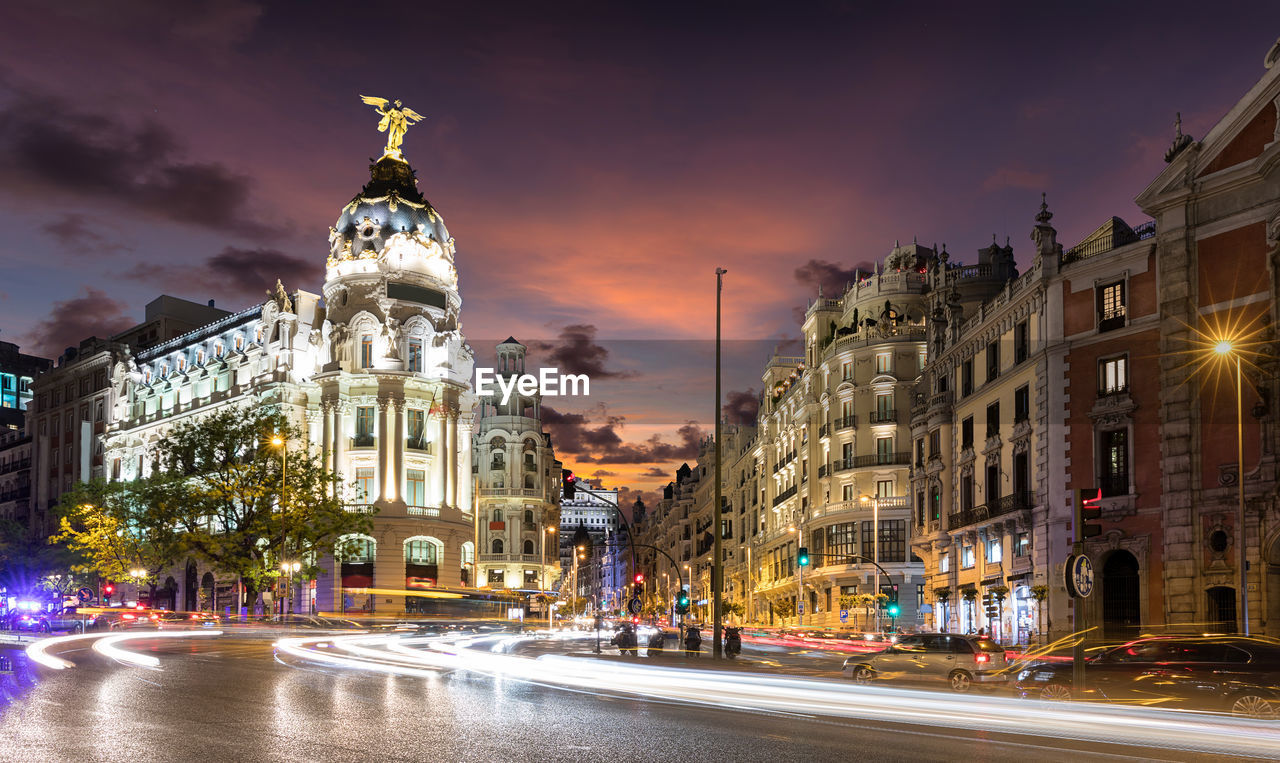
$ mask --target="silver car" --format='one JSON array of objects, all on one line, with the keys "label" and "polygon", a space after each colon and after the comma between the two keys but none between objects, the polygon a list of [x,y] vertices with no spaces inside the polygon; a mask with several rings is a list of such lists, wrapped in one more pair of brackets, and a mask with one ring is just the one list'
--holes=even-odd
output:
[{"label": "silver car", "polygon": [[916,634],[901,637],[898,642],[878,652],[850,657],[844,663],[844,675],[861,684],[879,680],[894,680],[908,682],[947,682],[954,692],[967,692],[976,684],[990,687],[1006,685],[1009,680],[1006,655],[1002,647],[986,636],[950,634]]}]

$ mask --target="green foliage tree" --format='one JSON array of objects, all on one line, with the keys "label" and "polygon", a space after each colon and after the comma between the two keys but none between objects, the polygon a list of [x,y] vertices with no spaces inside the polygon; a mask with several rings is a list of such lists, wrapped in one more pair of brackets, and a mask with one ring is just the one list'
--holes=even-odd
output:
[{"label": "green foliage tree", "polygon": [[782,599],[770,605],[775,616],[782,618],[788,618],[795,615],[796,609],[794,600],[788,599]]},{"label": "green foliage tree", "polygon": [[737,601],[727,601],[722,603],[721,607],[723,616],[729,616],[741,618],[745,615],[745,605]]},{"label": "green foliage tree", "polygon": [[[186,538],[177,523],[179,496],[175,494],[173,482],[164,475],[154,475],[131,482],[109,482],[99,479],[79,484],[61,496],[58,504],[59,532],[50,539],[50,543],[61,544],[82,558],[72,569],[84,573],[95,573],[102,579],[150,584],[151,601],[155,600],[156,577],[164,570],[174,565],[186,551]],[[145,574],[139,577],[131,573],[141,569]]]},{"label": "green foliage tree", "polygon": [[[170,491],[175,526],[182,531],[186,545],[221,573],[238,577],[251,600],[279,576],[280,561],[298,561],[304,578],[317,574],[316,562],[327,553],[342,556],[350,550],[338,542],[344,536],[370,532],[372,515],[345,511],[342,501],[339,477],[326,468],[320,456],[309,451],[305,434],[269,405],[250,408],[228,408],[176,425],[153,451],[159,473]],[[282,463],[280,447],[271,443],[278,436],[287,450],[287,470]]]}]

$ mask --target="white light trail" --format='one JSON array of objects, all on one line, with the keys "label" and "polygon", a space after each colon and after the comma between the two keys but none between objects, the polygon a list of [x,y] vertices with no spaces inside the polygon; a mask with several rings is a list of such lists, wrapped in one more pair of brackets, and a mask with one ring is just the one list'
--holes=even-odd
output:
[{"label": "white light trail", "polygon": [[98,638],[101,634],[78,634],[72,635],[46,638],[35,642],[28,646],[25,651],[28,657],[35,662],[49,668],[59,670],[76,667],[74,662],[48,654],[47,650],[52,647],[75,641]]},{"label": "white light trail", "polygon": [[106,636],[96,641],[92,646],[95,652],[123,663],[146,667],[158,667],[159,659],[153,656],[140,654],[117,648],[116,644],[133,640],[170,639],[204,636],[217,636],[223,633],[219,630],[191,630],[187,631],[139,632]]},{"label": "white light trail", "polygon": [[[873,686],[858,686],[848,682],[709,669],[690,669],[552,655],[532,659],[502,652],[529,637],[459,635],[425,637],[376,635],[286,639],[277,642],[282,651],[306,660],[385,673],[420,676],[443,670],[463,669],[534,682],[595,691],[603,690],[724,707],[865,719],[1018,734],[1280,759],[1280,723],[1146,708],[1066,703],[953,694]],[[347,654],[315,648],[322,642],[333,645]]]}]

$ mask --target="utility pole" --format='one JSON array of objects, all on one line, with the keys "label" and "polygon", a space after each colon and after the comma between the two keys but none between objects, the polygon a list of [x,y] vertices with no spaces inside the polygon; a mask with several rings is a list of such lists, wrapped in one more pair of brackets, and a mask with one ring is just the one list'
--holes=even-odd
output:
[{"label": "utility pole", "polygon": [[728,270],[716,267],[716,289],[715,390],[715,434],[715,460],[713,514],[713,553],[712,576],[713,640],[713,658],[722,657],[722,591],[723,571],[722,548],[722,505],[721,459],[722,447],[721,380],[721,296],[723,276]]}]

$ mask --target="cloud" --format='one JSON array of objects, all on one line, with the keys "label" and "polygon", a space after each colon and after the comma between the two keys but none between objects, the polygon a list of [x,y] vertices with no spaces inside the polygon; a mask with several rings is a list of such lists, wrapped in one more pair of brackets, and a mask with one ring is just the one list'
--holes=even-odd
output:
[{"label": "cloud", "polygon": [[532,348],[547,354],[548,358],[562,374],[585,374],[592,379],[617,378],[629,378],[635,376],[634,372],[608,370],[605,366],[609,356],[609,350],[595,341],[597,330],[595,326],[587,324],[566,325],[561,331],[557,342],[534,342]]},{"label": "cloud", "polygon": [[874,266],[868,262],[861,262],[850,268],[844,268],[838,264],[816,259],[811,259],[801,266],[794,269],[793,276],[798,283],[814,289],[820,286],[824,295],[831,299],[843,294],[848,284],[856,280],[859,273],[870,273]]},{"label": "cloud", "polygon": [[1041,172],[1032,172],[1024,169],[1008,168],[1001,168],[985,179],[982,184],[983,191],[994,191],[1009,188],[1015,188],[1033,190],[1044,190],[1049,184],[1049,177],[1047,173]]},{"label": "cloud", "polygon": [[29,352],[46,357],[57,357],[68,347],[77,347],[81,341],[95,335],[104,338],[111,336],[134,326],[138,322],[128,314],[128,304],[110,298],[104,291],[85,286],[81,295],[67,300],[55,302],[49,316],[37,324],[24,338],[24,344],[34,344]]},{"label": "cloud", "polygon": [[132,126],[106,114],[81,111],[68,102],[44,94],[39,95],[8,88],[10,95],[0,113],[0,187],[60,193],[122,205],[166,221],[259,238],[275,236],[281,231],[258,221],[250,204],[251,181],[220,164],[183,159],[176,135],[168,128],[151,120]]},{"label": "cloud", "polygon": [[319,261],[311,261],[270,248],[241,248],[229,246],[196,265],[183,267],[171,266],[139,265],[126,274],[131,278],[153,282],[168,288],[185,288],[195,284],[217,284],[221,293],[240,298],[249,304],[265,301],[265,294],[279,278],[290,293],[300,285],[313,287],[323,278],[323,270]]},{"label": "cloud", "polygon": [[600,464],[653,464],[696,458],[704,433],[694,421],[687,422],[677,430],[678,443],[665,442],[656,434],[642,443],[626,443],[617,432],[625,426],[625,417],[605,414],[604,421],[598,425],[587,416],[579,413],[562,413],[543,405],[543,423],[551,434],[556,453],[573,456],[573,461]]},{"label": "cloud", "polygon": [[593,471],[591,477],[594,479],[599,479],[599,478],[616,476],[616,472],[600,469]]},{"label": "cloud", "polygon": [[77,255],[89,255],[122,251],[132,251],[133,247],[111,240],[99,232],[100,226],[79,213],[70,213],[42,224],[40,229],[49,235],[66,249]]},{"label": "cloud", "polygon": [[672,473],[670,470],[654,466],[656,467],[651,467],[644,471],[641,476],[661,479],[670,477]]},{"label": "cloud", "polygon": [[759,393],[752,389],[740,391],[729,391],[726,396],[726,401],[722,407],[722,412],[730,424],[745,426],[754,426],[756,422],[759,404]]}]

